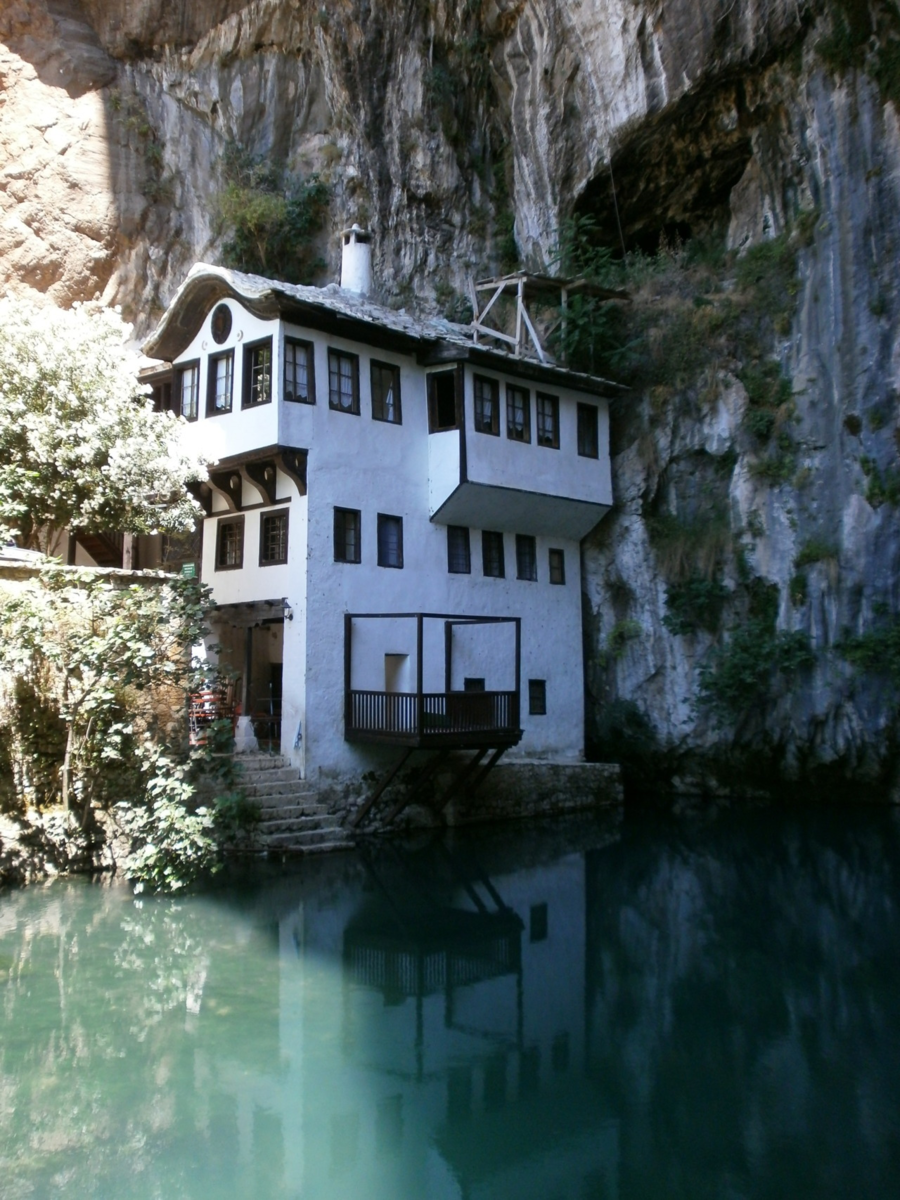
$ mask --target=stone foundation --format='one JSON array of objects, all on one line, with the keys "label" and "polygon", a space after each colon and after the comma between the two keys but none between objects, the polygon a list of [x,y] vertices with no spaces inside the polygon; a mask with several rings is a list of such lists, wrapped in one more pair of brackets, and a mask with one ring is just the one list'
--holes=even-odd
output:
[{"label": "stone foundation", "polygon": [[499,762],[473,797],[452,801],[445,811],[448,826],[520,818],[554,816],[570,812],[623,803],[624,798],[621,771],[619,764],[587,763],[559,763],[536,761]]}]

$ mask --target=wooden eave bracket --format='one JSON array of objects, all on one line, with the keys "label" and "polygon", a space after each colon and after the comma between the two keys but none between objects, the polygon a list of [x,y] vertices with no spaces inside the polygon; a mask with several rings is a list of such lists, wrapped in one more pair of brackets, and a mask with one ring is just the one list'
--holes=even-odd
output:
[{"label": "wooden eave bracket", "polygon": [[194,480],[189,482],[185,485],[187,490],[200,505],[207,516],[211,515],[212,511],[213,491],[209,483],[204,481]]},{"label": "wooden eave bracket", "polygon": [[304,497],[307,493],[307,462],[308,456],[307,451],[287,448],[283,448],[275,457],[275,462],[281,470],[291,478],[297,487],[300,495]]},{"label": "wooden eave bracket", "polygon": [[240,470],[236,467],[227,470],[211,471],[209,475],[210,484],[225,501],[230,512],[239,512],[242,506],[242,500],[243,478]]},{"label": "wooden eave bracket", "polygon": [[257,491],[265,503],[272,505],[277,504],[276,489],[276,458],[257,462],[247,463],[243,468],[243,472],[247,480]]}]

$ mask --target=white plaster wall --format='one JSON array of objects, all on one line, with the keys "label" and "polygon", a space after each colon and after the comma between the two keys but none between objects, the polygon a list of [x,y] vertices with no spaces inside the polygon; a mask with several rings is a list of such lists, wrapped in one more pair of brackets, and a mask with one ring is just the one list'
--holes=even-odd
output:
[{"label": "white plaster wall", "polygon": [[[284,483],[284,491],[289,487],[294,493],[288,503],[281,499],[275,505],[252,509],[241,514],[218,512],[204,521],[202,561],[202,579],[213,586],[215,599],[218,604],[224,604],[290,597],[298,575],[303,572],[303,564],[298,555],[296,536],[294,527],[298,496],[292,485]],[[288,509],[288,563],[283,565],[259,566],[259,550],[261,519],[262,515],[283,509]],[[217,528],[220,520],[240,516],[244,518],[243,568],[216,570]]]},{"label": "white plaster wall", "polygon": [[485,691],[512,691],[515,687],[515,626],[511,624],[496,625],[457,625],[452,627],[451,690],[463,690],[465,677],[485,678]]},{"label": "white plaster wall", "polygon": [[453,492],[460,484],[460,430],[452,430],[429,434],[429,514],[435,514]]}]

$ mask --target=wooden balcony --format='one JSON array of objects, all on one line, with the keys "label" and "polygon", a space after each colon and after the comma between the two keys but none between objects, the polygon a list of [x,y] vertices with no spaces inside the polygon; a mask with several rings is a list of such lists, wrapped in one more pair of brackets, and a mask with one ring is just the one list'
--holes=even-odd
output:
[{"label": "wooden balcony", "polygon": [[351,741],[385,742],[422,747],[515,745],[522,734],[519,725],[519,698],[516,692],[391,693],[380,691],[350,690],[348,698],[345,738]]}]

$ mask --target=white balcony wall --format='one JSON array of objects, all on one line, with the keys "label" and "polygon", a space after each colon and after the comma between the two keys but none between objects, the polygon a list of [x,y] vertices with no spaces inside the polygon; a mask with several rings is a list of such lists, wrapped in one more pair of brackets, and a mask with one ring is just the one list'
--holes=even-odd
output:
[{"label": "white balcony wall", "polygon": [[428,438],[429,506],[429,515],[434,516],[460,485],[460,430],[449,430],[430,434]]}]

